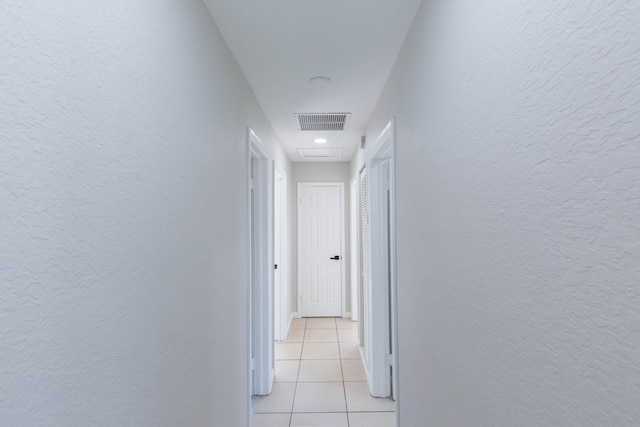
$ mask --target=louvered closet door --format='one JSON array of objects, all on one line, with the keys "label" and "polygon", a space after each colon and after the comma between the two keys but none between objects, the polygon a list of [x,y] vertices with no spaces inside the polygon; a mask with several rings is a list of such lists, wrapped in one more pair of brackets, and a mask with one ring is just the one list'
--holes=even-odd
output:
[{"label": "louvered closet door", "polygon": [[363,301],[362,310],[362,337],[366,363],[368,363],[369,357],[369,334],[370,322],[369,318],[370,314],[370,295],[368,275],[369,245],[368,193],[368,181],[366,167],[360,172],[360,239],[361,245],[360,249],[361,257],[360,261],[361,271],[361,293]]}]

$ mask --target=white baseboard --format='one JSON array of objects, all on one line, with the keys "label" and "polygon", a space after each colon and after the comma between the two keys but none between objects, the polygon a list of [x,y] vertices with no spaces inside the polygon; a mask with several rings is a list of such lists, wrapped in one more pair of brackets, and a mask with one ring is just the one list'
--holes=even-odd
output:
[{"label": "white baseboard", "polygon": [[273,390],[273,387],[275,379],[275,369],[271,369],[269,376],[269,394],[271,394]]},{"label": "white baseboard", "polygon": [[[301,318],[300,314],[296,312],[292,312],[289,320],[288,329],[289,329],[293,320],[294,319]],[[351,312],[345,312],[342,316],[342,318],[348,318],[350,319],[352,314]]]},{"label": "white baseboard", "polygon": [[366,375],[367,381],[369,388],[369,390],[373,397],[371,386],[372,382],[372,378],[371,373],[369,368],[368,370],[367,362],[364,351],[364,347],[360,345],[359,344],[358,349],[360,354],[360,358]]},{"label": "white baseboard", "polygon": [[289,323],[288,321],[287,332],[291,327],[291,325],[294,319],[300,318],[300,317],[299,313],[295,312],[292,312],[290,316]]}]

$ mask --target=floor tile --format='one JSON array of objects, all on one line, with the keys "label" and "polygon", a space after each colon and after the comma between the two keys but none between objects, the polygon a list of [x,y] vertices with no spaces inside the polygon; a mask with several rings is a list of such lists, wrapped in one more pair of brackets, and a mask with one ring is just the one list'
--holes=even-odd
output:
[{"label": "floor tile", "polygon": [[288,333],[287,339],[280,342],[303,342],[305,331],[304,329],[290,329]]},{"label": "floor tile", "polygon": [[343,382],[319,382],[317,383],[298,383],[293,408],[293,412],[346,412]]},{"label": "floor tile", "polygon": [[285,414],[254,414],[252,417],[252,427],[288,427],[291,415],[289,412]]},{"label": "floor tile", "polygon": [[359,349],[358,344],[354,342],[350,342],[346,343],[339,343],[340,353],[342,359],[354,359],[361,360],[361,357]]},{"label": "floor tile", "polygon": [[302,359],[340,359],[340,355],[339,350],[338,343],[304,343],[302,351]]},{"label": "floor tile", "polygon": [[255,414],[264,413],[282,413],[291,412],[294,396],[296,389],[296,383],[274,383],[272,393],[267,396],[261,396],[257,397],[257,402],[254,411]]},{"label": "floor tile", "polygon": [[395,402],[391,399],[374,398],[370,394],[368,384],[365,382],[344,382],[347,401],[347,407],[350,412],[367,412],[378,411],[382,412],[391,411],[395,411]]},{"label": "floor tile", "polygon": [[297,381],[300,362],[299,360],[275,360],[275,382],[295,382]]},{"label": "floor tile", "polygon": [[354,359],[352,360],[342,360],[342,367],[343,377],[344,381],[367,381],[366,374],[362,364],[361,360]]},{"label": "floor tile", "polygon": [[338,318],[337,320],[336,318],[336,323],[337,329],[357,329],[359,323],[348,318]]},{"label": "floor tile", "polygon": [[343,381],[341,365],[340,360],[302,360],[300,366],[300,371],[298,379],[299,382],[330,382]]},{"label": "floor tile", "polygon": [[252,396],[252,427],[395,427],[395,402],[391,399],[377,399],[370,396],[358,343],[358,323],[345,318],[307,318],[293,320],[287,339],[275,342],[275,377],[272,394],[268,396]]},{"label": "floor tile", "polygon": [[336,328],[336,322],[335,318],[308,318],[306,325],[307,329],[327,329]]},{"label": "floor tile", "polygon": [[306,329],[304,336],[304,342],[338,342],[338,339],[336,329]]},{"label": "floor tile", "polygon": [[350,427],[396,427],[396,412],[370,412],[368,413],[349,413],[348,415]]},{"label": "floor tile", "polygon": [[293,318],[290,326],[290,330],[301,329],[305,330],[307,319],[301,318],[295,318],[294,320]]},{"label": "floor tile", "polygon": [[357,342],[358,338],[358,333],[357,329],[338,329],[338,338],[340,342]]},{"label": "floor tile", "polygon": [[302,347],[303,343],[275,343],[275,360],[280,360],[299,359],[301,354]]},{"label": "floor tile", "polygon": [[293,413],[291,420],[291,427],[315,427],[313,426],[322,427],[348,427],[347,414],[345,413]]}]

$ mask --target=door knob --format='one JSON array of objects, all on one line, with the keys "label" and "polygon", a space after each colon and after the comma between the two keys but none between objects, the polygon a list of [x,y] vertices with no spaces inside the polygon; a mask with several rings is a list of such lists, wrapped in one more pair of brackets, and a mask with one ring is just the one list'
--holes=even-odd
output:
[{"label": "door knob", "polygon": [[332,260],[340,260],[340,256],[338,255],[335,256],[329,259]]}]

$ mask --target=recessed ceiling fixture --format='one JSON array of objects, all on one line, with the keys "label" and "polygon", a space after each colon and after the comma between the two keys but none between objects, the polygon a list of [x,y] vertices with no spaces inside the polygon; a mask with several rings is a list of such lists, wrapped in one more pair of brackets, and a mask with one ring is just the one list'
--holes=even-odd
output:
[{"label": "recessed ceiling fixture", "polygon": [[315,141],[313,142],[320,144],[326,143],[327,141],[327,139],[323,138],[318,138],[313,140]]},{"label": "recessed ceiling fixture", "polygon": [[309,80],[309,84],[313,86],[318,86],[322,85],[322,86],[326,85],[331,84],[331,79],[327,77],[321,76],[317,76],[315,77],[314,77]]}]

